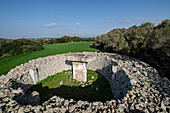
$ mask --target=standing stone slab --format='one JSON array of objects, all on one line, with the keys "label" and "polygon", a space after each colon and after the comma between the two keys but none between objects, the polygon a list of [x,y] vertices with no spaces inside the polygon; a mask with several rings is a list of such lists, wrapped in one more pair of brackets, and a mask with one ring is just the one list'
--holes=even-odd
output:
[{"label": "standing stone slab", "polygon": [[72,62],[73,68],[73,79],[74,79],[79,82],[83,81],[84,82],[88,81],[87,80],[87,74],[86,63],[82,62]]},{"label": "standing stone slab", "polygon": [[116,78],[116,74],[118,70],[118,67],[114,65],[112,65],[112,70],[113,74],[112,75],[112,80],[113,82]]},{"label": "standing stone slab", "polygon": [[35,85],[39,80],[38,73],[39,72],[35,69],[29,69],[29,72],[32,79]]}]

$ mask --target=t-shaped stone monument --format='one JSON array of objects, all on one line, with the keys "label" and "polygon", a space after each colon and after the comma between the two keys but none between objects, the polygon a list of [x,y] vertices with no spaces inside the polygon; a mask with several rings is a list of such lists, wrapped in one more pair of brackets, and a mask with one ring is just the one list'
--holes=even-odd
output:
[{"label": "t-shaped stone monument", "polygon": [[87,74],[86,63],[84,62],[72,62],[73,70],[73,79],[74,79],[79,82],[83,81],[84,82],[88,81],[87,80]]},{"label": "t-shaped stone monument", "polygon": [[91,61],[95,59],[94,58],[92,55],[76,54],[69,54],[67,59],[68,59],[69,62],[71,62],[73,70],[73,79],[74,79],[79,82],[86,82],[87,80],[87,69],[86,64]]}]

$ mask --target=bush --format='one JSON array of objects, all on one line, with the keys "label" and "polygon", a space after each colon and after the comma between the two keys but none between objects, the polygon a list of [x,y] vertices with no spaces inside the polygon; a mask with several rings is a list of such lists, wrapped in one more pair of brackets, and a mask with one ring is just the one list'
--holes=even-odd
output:
[{"label": "bush", "polygon": [[12,56],[24,53],[28,53],[41,50],[44,49],[42,45],[34,41],[26,39],[9,40],[7,40],[9,39],[0,39],[0,54],[1,58],[3,58],[7,56]]},{"label": "bush", "polygon": [[75,42],[77,42],[88,41],[86,42],[94,41],[94,38],[82,38],[75,36],[74,37],[68,36],[64,36],[60,38],[46,39],[37,39],[33,40],[36,41],[36,42],[44,45],[47,44],[64,43]]},{"label": "bush", "polygon": [[103,51],[115,52],[132,56],[138,58],[147,62],[162,72],[160,75],[169,77],[170,76],[164,74],[166,73],[170,73],[170,20],[165,20],[160,24],[155,27],[154,25],[150,23],[146,23],[142,24],[139,26],[133,26],[127,29],[123,28],[124,29],[116,29],[112,30],[106,34],[104,34],[95,38],[93,45],[93,47],[97,48]]}]

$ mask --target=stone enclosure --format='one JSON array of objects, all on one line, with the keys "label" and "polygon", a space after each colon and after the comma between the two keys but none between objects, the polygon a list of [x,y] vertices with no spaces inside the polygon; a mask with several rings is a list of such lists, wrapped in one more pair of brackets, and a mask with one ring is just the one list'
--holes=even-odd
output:
[{"label": "stone enclosure", "polygon": [[[9,112],[10,111],[15,111],[17,112],[22,109],[22,111],[26,110],[30,111],[35,112],[37,111],[37,106],[33,109],[29,106],[37,104],[40,102],[38,95],[38,92],[33,92],[29,95],[26,94],[27,90],[33,85],[49,76],[56,74],[65,70],[71,70],[73,64],[76,65],[77,61],[82,62],[82,65],[86,65],[87,69],[97,71],[108,80],[111,89],[114,96],[114,100],[108,100],[106,103],[81,101],[81,106],[76,107],[77,104],[80,104],[80,101],[76,102],[73,100],[67,100],[56,96],[49,99],[50,100],[41,104],[43,105],[39,105],[38,111],[43,111],[45,106],[45,110],[49,110],[53,112],[82,112],[80,111],[95,112],[103,111],[110,112],[131,112],[135,111],[146,112],[157,112],[161,111],[164,112],[168,112],[170,107],[169,105],[170,83],[167,78],[161,78],[156,70],[145,63],[136,59],[121,55],[112,53],[82,52],[84,53],[72,53],[56,55],[36,59],[20,65],[13,69],[6,75],[0,76],[0,113],[3,111]],[[59,107],[48,109],[46,103],[51,102],[51,99],[54,99],[57,106],[57,101],[60,105],[62,100],[68,104],[63,104]],[[83,78],[79,78],[80,80],[84,80],[88,79],[84,76]],[[87,107],[83,107],[84,104]],[[11,104],[15,103],[14,106]]]}]

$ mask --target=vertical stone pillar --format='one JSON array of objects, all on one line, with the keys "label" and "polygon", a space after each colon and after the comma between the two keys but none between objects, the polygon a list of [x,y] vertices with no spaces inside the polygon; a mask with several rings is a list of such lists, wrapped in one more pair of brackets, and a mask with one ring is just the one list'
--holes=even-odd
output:
[{"label": "vertical stone pillar", "polygon": [[38,72],[36,69],[29,69],[29,73],[35,85],[38,81],[39,81]]},{"label": "vertical stone pillar", "polygon": [[112,80],[113,82],[116,78],[116,74],[118,70],[117,67],[118,66],[112,65],[112,72],[113,72],[112,76]]},{"label": "vertical stone pillar", "polygon": [[79,82],[83,81],[84,82],[88,81],[87,80],[87,74],[86,63],[84,62],[72,62],[73,68],[73,79],[74,79]]}]

